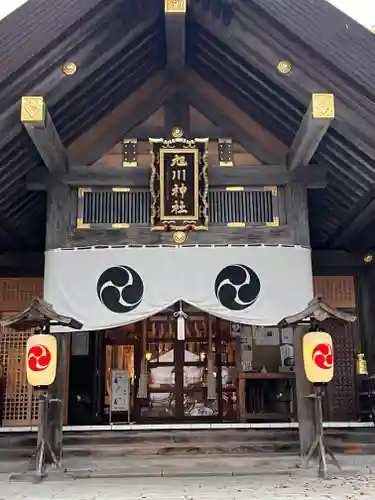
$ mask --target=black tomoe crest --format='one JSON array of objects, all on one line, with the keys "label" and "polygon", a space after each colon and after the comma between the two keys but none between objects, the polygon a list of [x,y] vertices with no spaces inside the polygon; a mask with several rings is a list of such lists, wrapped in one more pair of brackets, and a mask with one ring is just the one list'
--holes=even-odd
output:
[{"label": "black tomoe crest", "polygon": [[258,275],[250,268],[241,264],[234,264],[226,267],[220,271],[215,281],[214,288],[216,297],[221,304],[226,308],[232,310],[243,310],[253,305],[259,296],[261,285]]},{"label": "black tomoe crest", "polygon": [[97,282],[97,294],[100,301],[106,308],[115,313],[126,313],[135,309],[142,301],[144,290],[143,282],[139,274],[133,269],[127,266],[113,266],[102,273]]}]

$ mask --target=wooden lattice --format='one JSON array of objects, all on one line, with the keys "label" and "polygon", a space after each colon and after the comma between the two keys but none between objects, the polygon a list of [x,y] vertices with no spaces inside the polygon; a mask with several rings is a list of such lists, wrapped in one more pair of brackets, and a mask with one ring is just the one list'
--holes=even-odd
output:
[{"label": "wooden lattice", "polygon": [[5,388],[4,405],[3,425],[14,426],[36,425],[38,417],[38,396],[34,390],[27,382],[25,356],[27,340],[31,332],[27,331],[23,332],[6,329],[0,334],[0,362],[4,371]]},{"label": "wooden lattice", "polygon": [[33,297],[38,296],[42,298],[43,294],[43,278],[8,278],[4,279],[0,279],[0,312],[11,312],[13,313],[22,311],[28,307]]},{"label": "wooden lattice", "polygon": [[335,308],[344,308],[351,309],[356,307],[354,279],[353,276],[314,276],[314,293],[323,297],[323,298],[327,304]]},{"label": "wooden lattice", "polygon": [[[2,426],[22,426],[35,425],[38,420],[38,396],[36,392],[27,382],[25,357],[27,340],[31,333],[30,331],[17,331],[10,329],[5,329],[0,334],[0,363],[4,371],[5,388],[3,421]],[[0,318],[11,316],[23,310],[29,306],[32,298],[36,296],[43,297],[43,278],[8,278],[0,280]]]},{"label": "wooden lattice", "polygon": [[327,321],[324,328],[332,334],[335,359],[335,369],[333,381],[328,385],[328,418],[333,421],[346,421],[355,420],[356,416],[355,397],[355,346],[354,341],[357,325],[356,323],[343,324]]}]

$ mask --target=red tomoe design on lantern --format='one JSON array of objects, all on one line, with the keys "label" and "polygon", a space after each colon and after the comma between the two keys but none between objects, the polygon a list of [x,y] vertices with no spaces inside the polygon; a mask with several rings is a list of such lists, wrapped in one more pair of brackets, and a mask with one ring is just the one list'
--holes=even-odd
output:
[{"label": "red tomoe design on lantern", "polygon": [[332,349],[330,344],[324,343],[320,343],[313,349],[312,356],[313,361],[319,368],[324,369],[331,369],[333,365],[333,354]]},{"label": "red tomoe design on lantern", "polygon": [[28,366],[31,371],[38,372],[46,370],[49,366],[51,362],[52,358],[51,352],[47,347],[42,344],[38,344],[31,347],[28,353]]}]

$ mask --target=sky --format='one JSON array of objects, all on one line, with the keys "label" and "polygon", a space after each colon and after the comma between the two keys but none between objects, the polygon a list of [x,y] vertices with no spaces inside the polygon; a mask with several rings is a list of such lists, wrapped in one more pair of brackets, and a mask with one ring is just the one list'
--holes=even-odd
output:
[{"label": "sky", "polygon": [[[360,23],[369,29],[373,27],[375,28],[375,0],[326,0],[328,1],[346,13]],[[25,0],[0,0],[0,19],[5,17],[14,10],[27,1]],[[267,0],[263,1],[267,3]]]}]

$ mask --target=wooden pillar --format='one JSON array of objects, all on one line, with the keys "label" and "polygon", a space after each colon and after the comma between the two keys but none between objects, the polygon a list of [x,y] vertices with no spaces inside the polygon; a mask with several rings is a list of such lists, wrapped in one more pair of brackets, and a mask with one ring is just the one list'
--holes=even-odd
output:
[{"label": "wooden pillar", "polygon": [[294,348],[295,364],[296,386],[297,407],[298,413],[300,448],[301,456],[305,456],[308,452],[310,446],[314,437],[313,410],[311,400],[305,397],[312,393],[312,386],[306,377],[304,367],[302,345],[302,339],[305,332],[305,327],[294,327]]},{"label": "wooden pillar", "polygon": [[[72,195],[70,187],[61,183],[51,183],[48,189],[47,197],[46,250],[66,247],[72,220]],[[50,388],[50,394],[51,398],[60,400],[61,404],[54,402],[51,403],[48,419],[49,430],[52,448],[58,457],[61,451],[62,429],[66,413],[67,397],[68,392],[66,387],[68,364],[68,334],[56,334],[58,359],[56,378],[54,383]]]},{"label": "wooden pillar", "polygon": [[362,346],[368,365],[369,376],[375,373],[375,309],[374,305],[375,291],[375,265],[363,266],[359,271],[357,280],[358,302],[357,306],[360,332]]},{"label": "wooden pillar", "polygon": [[[310,445],[314,435],[313,416],[313,409],[310,400],[306,398],[311,392],[311,385],[306,378],[303,361],[302,348],[302,341],[303,331],[302,327],[296,327],[294,337],[295,361],[296,388],[299,428],[300,448],[302,456],[306,454]],[[292,244],[310,246],[309,221],[308,217],[307,196],[307,190],[305,186],[297,182],[292,182],[286,185],[285,190],[287,224],[292,228]]]},{"label": "wooden pillar", "polygon": [[298,245],[310,246],[309,222],[307,200],[307,189],[305,185],[297,182],[291,182],[285,186],[286,211],[287,223],[292,229],[293,240],[290,243]]}]

